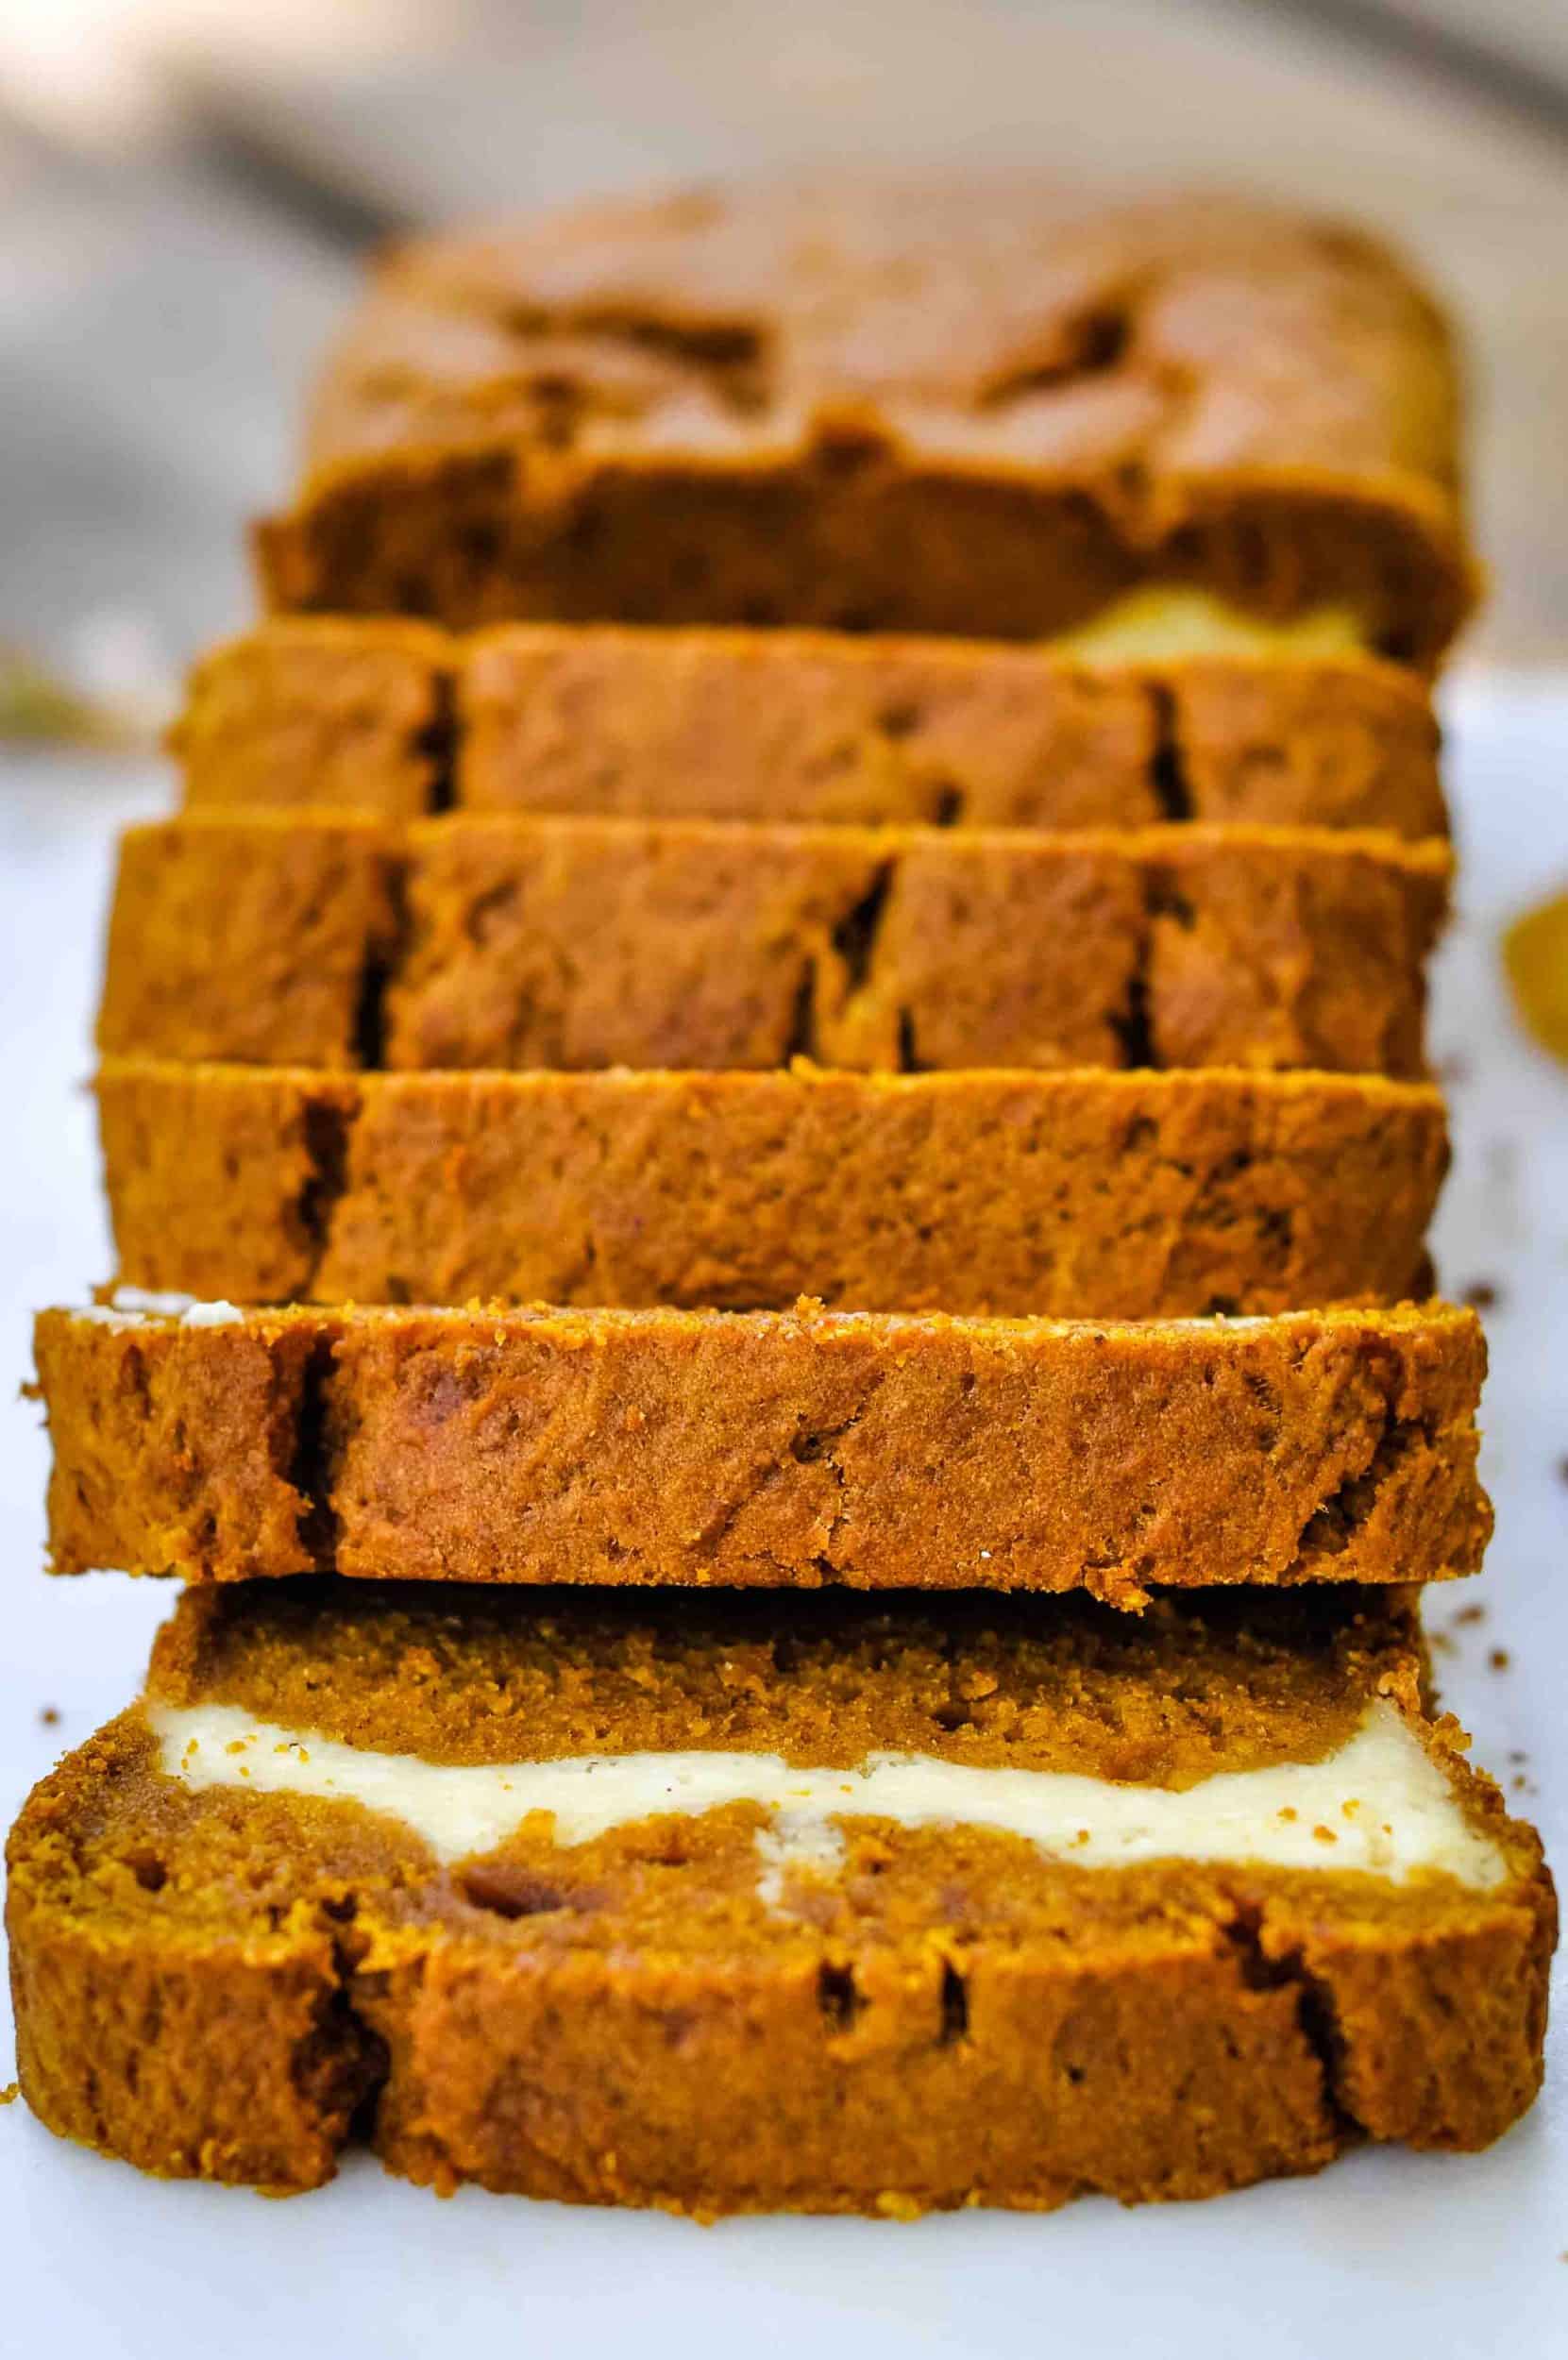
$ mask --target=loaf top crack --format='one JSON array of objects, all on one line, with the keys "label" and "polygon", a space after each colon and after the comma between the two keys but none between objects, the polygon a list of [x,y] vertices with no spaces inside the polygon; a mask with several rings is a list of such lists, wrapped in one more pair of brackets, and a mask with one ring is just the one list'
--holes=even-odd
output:
[{"label": "loaf top crack", "polygon": [[1027,174],[973,181],[855,179],[682,194],[586,208],[506,230],[421,241],[392,255],[328,367],[312,410],[302,505],[262,531],[262,567],[278,606],[424,612],[459,624],[514,615],[818,622],[1036,635],[1088,615],[1143,579],[1197,581],[1266,613],[1343,604],[1387,652],[1430,660],[1461,618],[1471,592],[1456,491],[1457,385],[1445,328],[1428,297],[1391,256],[1359,233],[1214,194],[1090,203]]},{"label": "loaf top crack", "polygon": [[312,464],[476,422],[489,367],[520,374],[527,426],[551,440],[616,443],[637,430],[750,447],[758,416],[793,423],[856,397],[890,421],[912,420],[934,444],[1067,462],[1137,440],[1177,470],[1238,460],[1291,464],[1307,451],[1359,470],[1402,469],[1446,485],[1455,475],[1445,338],[1427,301],[1391,259],[1365,237],[1232,199],[1163,197],[1101,209],[1023,176],[964,185],[859,180],[615,204],[501,232],[416,242],[389,259],[310,420]]}]

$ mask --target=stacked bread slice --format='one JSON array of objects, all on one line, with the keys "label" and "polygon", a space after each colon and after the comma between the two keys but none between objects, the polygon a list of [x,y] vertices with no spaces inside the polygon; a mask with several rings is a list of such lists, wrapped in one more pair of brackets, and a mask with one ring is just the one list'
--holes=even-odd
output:
[{"label": "stacked bread slice", "polygon": [[1320,2165],[1358,2136],[1473,2149],[1507,2129],[1538,2086],[1554,1902],[1539,1849],[1434,1711],[1418,1586],[1475,1571],[1491,1527],[1475,1458],[1484,1348],[1475,1314],[1430,1299],[1424,1239],[1447,1156],[1442,1104],[1423,1059],[1424,978],[1451,872],[1426,677],[1469,601],[1447,339],[1421,290],[1358,235],[1213,199],[1092,207],[1015,183],[774,189],[621,205],[394,257],[324,379],[299,500],[260,535],[269,618],[199,665],[176,737],[184,810],[125,839],[109,948],[96,1089],[120,1272],[100,1303],[39,1318],[54,1565],[182,1576],[140,1701],[36,1790],[11,1837],[9,1914],[23,2090],[44,2122],[156,2171],[308,2187],[359,2137],[415,2181],[711,2213],[1196,2196]]}]

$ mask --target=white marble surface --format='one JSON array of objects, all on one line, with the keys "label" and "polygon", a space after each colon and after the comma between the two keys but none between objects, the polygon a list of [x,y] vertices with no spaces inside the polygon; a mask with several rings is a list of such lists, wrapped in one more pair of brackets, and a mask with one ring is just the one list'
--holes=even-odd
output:
[{"label": "white marble surface", "polygon": [[[281,2205],[238,2191],[157,2183],[52,2141],[17,2104],[0,2113],[0,2237],[6,2351],[139,2360],[278,2360],[282,2352],[401,2355],[636,2352],[639,2360],[784,2351],[859,2360],[1037,2352],[1284,2360],[1458,2360],[1501,2349],[1535,2360],[1568,2350],[1568,2111],[1561,2041],[1543,2101],[1510,2137],[1478,2159],[1363,2151],[1317,2180],[1261,2188],[1206,2206],[1127,2213],[1095,2200],[1049,2217],[963,2215],[906,2226],[767,2219],[700,2230],[658,2217],[581,2212],[464,2193],[448,2205],[390,2181],[362,2157],[327,2192]],[[1493,1373],[1486,1397],[1487,1467],[1500,1513],[1488,1573],[1435,1605],[1446,1691],[1494,1771],[1527,1780],[1517,1799],[1568,1863],[1568,1080],[1513,1031],[1494,964],[1498,920],[1568,875],[1568,683],[1462,683],[1452,700],[1465,913],[1441,961],[1433,1039],[1451,1066],[1459,1157],[1439,1222],[1439,1258],[1449,1288],[1492,1284]],[[89,1108],[80,1095],[110,824],[160,800],[159,777],[37,766],[0,771],[0,1035],[10,1130],[0,1162],[0,1393],[27,1374],[26,1313],[107,1271]],[[0,1811],[8,1818],[31,1779],[129,1695],[166,1593],[115,1578],[50,1584],[39,1574],[44,1449],[33,1409],[0,1416],[0,1505],[7,1540],[0,1678]],[[1468,1603],[1485,1603],[1484,1623],[1454,1627]]]}]

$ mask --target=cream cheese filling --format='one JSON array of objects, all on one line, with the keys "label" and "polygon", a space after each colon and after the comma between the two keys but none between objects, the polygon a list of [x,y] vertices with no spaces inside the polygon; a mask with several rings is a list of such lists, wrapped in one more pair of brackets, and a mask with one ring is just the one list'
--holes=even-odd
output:
[{"label": "cream cheese filling", "polygon": [[205,1327],[243,1323],[246,1313],[239,1306],[224,1300],[201,1301],[180,1293],[160,1293],[126,1287],[117,1288],[107,1303],[85,1306],[77,1315],[90,1322],[118,1328],[136,1325],[150,1320],[171,1320],[187,1328]]},{"label": "cream cheese filling", "polygon": [[905,1828],[965,1827],[1022,1836],[1048,1856],[1100,1869],[1169,1860],[1369,1872],[1394,1882],[1435,1870],[1475,1887],[1495,1886],[1508,1873],[1498,1848],[1465,1818],[1445,1776],[1391,1704],[1375,1701],[1347,1743],[1322,1760],[1217,1774],[1182,1791],[1064,1772],[974,1766],[918,1753],[875,1753],[852,1770],[794,1767],[776,1754],[699,1750],[586,1756],[501,1764],[436,1765],[414,1756],[370,1750],[257,1720],[236,1706],[146,1707],[164,1774],[194,1790],[221,1787],[350,1801],[402,1821],[446,1861],[494,1849],[535,1813],[550,1814],[554,1842],[569,1847],[649,1817],[751,1803],[771,1815],[758,1838],[760,1892],[775,1905],[790,1870],[830,1876],[842,1851],[842,1821],[871,1815]]},{"label": "cream cheese filling", "polygon": [[[1214,1334],[1272,1327],[1284,1331],[1296,1327],[1315,1329],[1361,1317],[1398,1326],[1409,1315],[1395,1308],[1363,1314],[1328,1312],[1242,1314],[1220,1311],[1138,1320],[1041,1319],[1029,1314],[956,1316],[953,1324],[1018,1330],[1045,1326],[1060,1331],[1079,1330],[1102,1337],[1128,1332],[1188,1331]],[[105,1303],[68,1306],[71,1317],[113,1326],[128,1326],[164,1321],[191,1329],[244,1323],[251,1317],[261,1319],[280,1307],[326,1311],[325,1306],[239,1306],[225,1300],[202,1300],[180,1294],[157,1294],[121,1287]],[[354,1306],[355,1317],[395,1320],[414,1311],[454,1314],[450,1306],[360,1304]],[[897,1326],[922,1315],[851,1310],[825,1315],[842,1323]],[[786,1319],[787,1312],[733,1311],[714,1314],[717,1320]],[[489,1306],[484,1317],[531,1317],[523,1306]],[[624,1308],[611,1313],[615,1318],[639,1315]],[[557,1312],[578,1317],[569,1306],[556,1306]],[[642,1306],[648,1316],[655,1316],[656,1306]]]},{"label": "cream cheese filling", "polygon": [[1096,663],[1167,662],[1200,656],[1323,657],[1366,652],[1368,635],[1350,608],[1324,605],[1285,620],[1272,621],[1253,615],[1203,589],[1149,584],[1116,598],[1082,625],[1047,642],[1052,651]]}]

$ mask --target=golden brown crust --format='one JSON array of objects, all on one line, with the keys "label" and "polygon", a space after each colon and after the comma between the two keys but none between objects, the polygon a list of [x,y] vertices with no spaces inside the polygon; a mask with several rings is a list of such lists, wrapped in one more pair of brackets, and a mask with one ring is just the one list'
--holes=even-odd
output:
[{"label": "golden brown crust", "polygon": [[1290,1315],[1272,1322],[1094,1324],[831,1314],[806,1304],[794,1312],[257,1311],[215,1324],[56,1310],[40,1315],[34,1343],[54,1446],[49,1530],[56,1571],[107,1564],[223,1581],[329,1567],[346,1576],[469,1581],[892,1588],[1084,1589],[1134,1609],[1159,1584],[1410,1582],[1474,1570],[1491,1525],[1476,1475],[1475,1418],[1485,1354],[1475,1315],[1446,1308]]},{"label": "golden brown crust", "polygon": [[464,807],[548,814],[873,825],[918,822],[1016,828],[1137,827],[1165,818],[1382,828],[1410,838],[1447,834],[1430,697],[1408,671],[1369,657],[1221,655],[1154,664],[1087,664],[1045,648],[805,632],[514,626],[454,641],[424,626],[378,618],[278,616],[210,652],[195,669],[171,747],[182,764],[187,806],[341,806],[404,819],[449,800]]},{"label": "golden brown crust", "polygon": [[683,1601],[680,1616],[558,1596],[452,1616],[440,1595],[305,1586],[185,1601],[154,1662],[154,1698],[233,1700],[261,1714],[304,1703],[375,1744],[390,1683],[412,1731],[451,1760],[606,1743],[759,1746],[829,1762],[911,1744],[953,1759],[1052,1764],[1083,1744],[1094,1762],[1177,1784],[1222,1761],[1279,1758],[1278,1713],[1309,1759],[1337,1741],[1358,1700],[1395,1699],[1506,1862],[1498,1887],[1163,1861],[1140,1869],[1082,1870],[988,1830],[848,1822],[843,1871],[770,1908],[758,1895],[752,1809],[649,1819],[565,1848],[535,1822],[498,1851],[444,1869],[403,1826],[346,1804],[184,1787],[160,1775],[141,1714],[126,1714],[36,1789],[10,1838],[8,1909],[23,2091],[49,2127],[160,2171],[304,2188],[329,2177],[355,2113],[390,2168],[446,2190],[469,2177],[498,2190],[717,2212],[779,2207],[902,2213],[969,2201],[1044,2206],[1093,2188],[1131,2200],[1196,2196],[1322,2164],[1357,2136],[1473,2149],[1499,2135],[1537,2091],[1556,1904],[1536,1840],[1418,1712],[1419,1652],[1410,1620],[1371,1609],[1332,1619],[1289,1599],[1164,1606],[1140,1627],[1089,1609],[991,1601],[892,1618],[839,1599],[782,1620],[751,1602]]},{"label": "golden brown crust", "polygon": [[1448,1157],[1442,1104],[1435,1087],[1344,1076],[1077,1072],[869,1077],[797,1069],[774,1074],[420,1074],[367,1076],[110,1061],[95,1085],[121,1282],[241,1302],[528,1302],[631,1306],[784,1307],[807,1291],[840,1308],[1135,1317],[1285,1310],[1304,1305],[1393,1302],[1421,1291],[1422,1244]]},{"label": "golden brown crust", "polygon": [[272,813],[196,816],[130,831],[125,840],[98,1032],[105,1053],[337,1067],[760,1070],[806,1054],[828,1066],[872,1071],[1090,1065],[1421,1072],[1425,959],[1444,912],[1451,855],[1442,843],[1404,844],[1382,833],[1183,827],[1069,834],[447,816],[400,833],[362,820]]},{"label": "golden brown crust", "polygon": [[501,233],[425,241],[391,257],[327,370],[312,414],[309,471],[296,506],[260,530],[262,581],[275,609],[423,613],[456,628],[511,619],[789,623],[1032,638],[1061,631],[1140,580],[1195,582],[1268,614],[1341,602],[1385,651],[1424,664],[1438,656],[1468,608],[1473,586],[1456,492],[1456,385],[1445,330],[1428,297],[1388,254],[1358,234],[1229,199],[1177,196],[1093,205],[1025,174],[987,180],[764,184],[579,210]]}]

